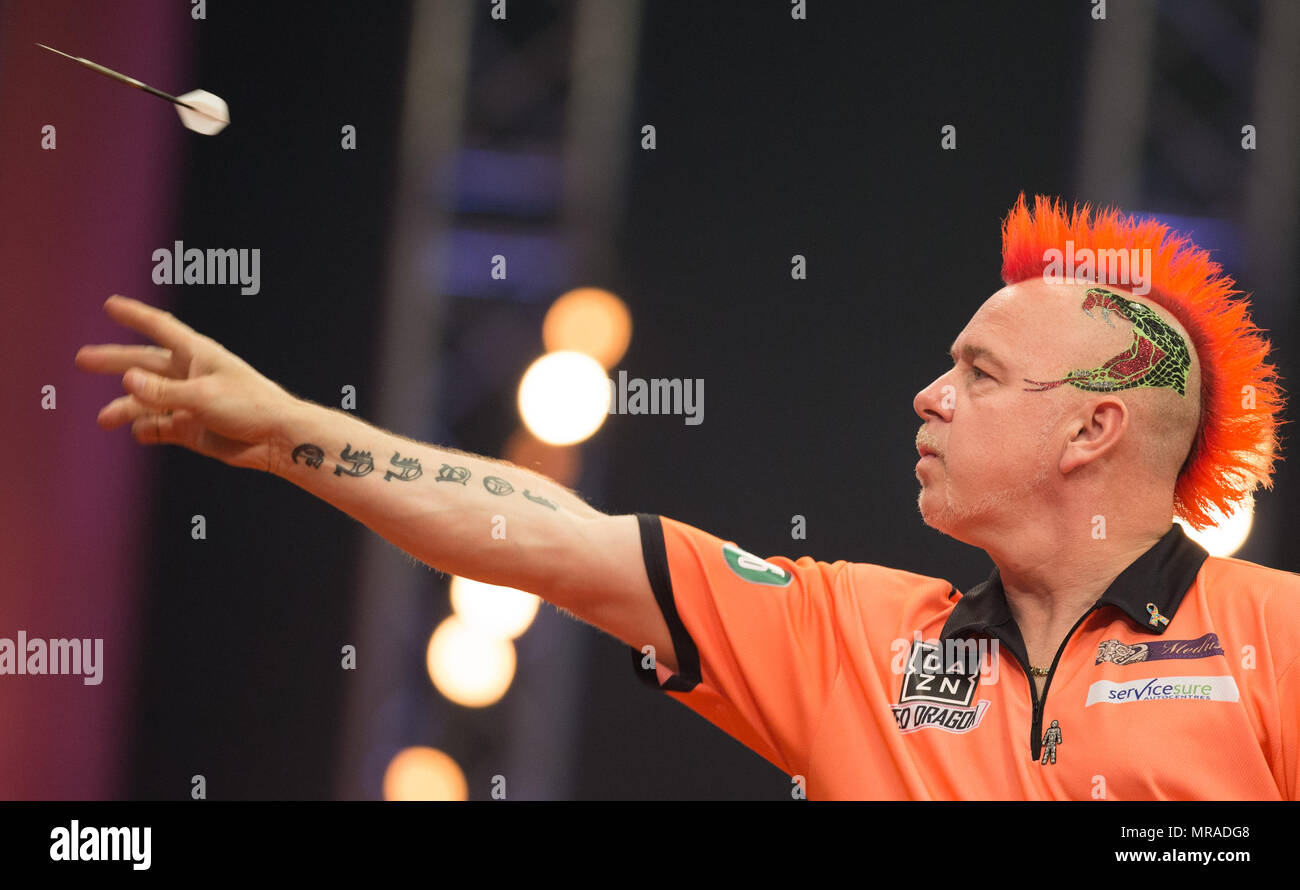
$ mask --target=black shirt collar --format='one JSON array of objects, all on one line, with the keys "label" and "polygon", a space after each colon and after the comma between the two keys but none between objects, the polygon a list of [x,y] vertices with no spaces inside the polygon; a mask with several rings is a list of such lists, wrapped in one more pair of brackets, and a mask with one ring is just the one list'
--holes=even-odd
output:
[{"label": "black shirt collar", "polygon": [[[1097,601],[1097,605],[1113,605],[1125,612],[1141,630],[1154,635],[1163,634],[1169,622],[1156,620],[1156,614],[1171,621],[1178,607],[1209,555],[1206,550],[1187,536],[1178,523],[1171,523],[1171,527],[1161,539],[1119,574]],[[943,627],[941,639],[964,638],[973,633],[991,633],[993,628],[1014,623],[996,566],[987,580],[972,587],[958,602]]]}]

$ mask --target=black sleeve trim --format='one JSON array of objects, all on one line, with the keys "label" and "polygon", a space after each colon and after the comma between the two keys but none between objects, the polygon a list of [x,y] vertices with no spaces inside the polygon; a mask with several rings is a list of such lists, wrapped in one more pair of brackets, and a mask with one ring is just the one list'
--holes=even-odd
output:
[{"label": "black sleeve trim", "polygon": [[661,687],[655,671],[643,669],[641,665],[643,653],[635,648],[631,648],[634,669],[640,681],[657,690],[688,692],[701,682],[699,652],[692,638],[680,619],[675,604],[661,521],[659,515],[637,513],[646,572],[657,603],[667,625],[678,665],[678,673],[668,678]]}]

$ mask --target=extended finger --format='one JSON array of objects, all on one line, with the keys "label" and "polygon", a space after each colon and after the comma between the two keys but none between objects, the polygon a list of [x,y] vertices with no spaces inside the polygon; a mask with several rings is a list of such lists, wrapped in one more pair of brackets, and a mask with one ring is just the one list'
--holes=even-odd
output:
[{"label": "extended finger", "polygon": [[201,400],[200,379],[188,380],[175,380],[134,366],[124,374],[122,380],[124,389],[145,403],[163,409],[185,408],[190,409],[197,408]]},{"label": "extended finger", "polygon": [[201,340],[202,336],[168,312],[124,296],[112,295],[104,304],[105,311],[113,320],[153,339],[156,343],[189,356]]},{"label": "extended finger", "polygon": [[115,429],[142,416],[152,413],[161,413],[165,410],[144,403],[132,395],[124,395],[113,400],[102,408],[96,418],[98,425],[102,428],[108,430]]},{"label": "extended finger", "polygon": [[145,345],[96,344],[83,346],[76,355],[75,364],[79,369],[98,373],[121,374],[132,367],[140,367],[157,374],[166,374],[172,366],[173,352],[165,347]]},{"label": "extended finger", "polygon": [[149,413],[136,418],[132,424],[132,435],[140,444],[185,444],[191,418],[174,414]]}]

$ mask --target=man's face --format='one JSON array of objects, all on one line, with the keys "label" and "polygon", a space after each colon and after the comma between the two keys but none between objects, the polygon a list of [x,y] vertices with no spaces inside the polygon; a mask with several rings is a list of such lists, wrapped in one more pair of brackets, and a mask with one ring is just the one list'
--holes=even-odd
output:
[{"label": "man's face", "polygon": [[[1167,311],[1111,285],[1102,289],[1160,318],[1142,320],[1145,349],[1138,343],[1137,325],[1088,295],[1093,282],[1065,283],[1033,279],[999,290],[982,305],[954,342],[955,365],[914,397],[914,409],[924,422],[917,435],[918,449],[938,452],[919,461],[915,472],[922,485],[917,503],[926,524],[977,547],[1010,532],[1037,526],[1070,511],[1069,473],[1096,457],[1097,436],[1111,436],[1113,462],[1098,467],[1110,474],[1135,466],[1169,488],[1170,510],[1177,473],[1191,447],[1199,416],[1200,369],[1194,349],[1182,355],[1191,362],[1178,373],[1176,340],[1191,343],[1186,330]],[[1141,375],[1165,358],[1169,361],[1151,381],[1124,384],[1126,375]],[[1116,476],[1113,485],[1132,485],[1134,481]],[[1167,349],[1161,351],[1149,337],[1161,339]],[[1116,403],[1124,414],[1116,420]],[[1071,381],[1088,381],[1077,388]]]},{"label": "man's face", "polygon": [[1065,371],[1061,310],[1073,300],[1076,309],[1085,287],[1045,284],[1035,281],[1004,288],[988,299],[954,341],[956,364],[915,396],[914,409],[924,422],[917,435],[919,449],[933,449],[938,456],[923,457],[915,470],[922,487],[917,504],[927,525],[975,545],[980,531],[1004,528],[1019,522],[1049,499],[1060,460],[1052,436],[1063,402],[1057,392],[1028,393],[1025,378],[1043,379]]}]

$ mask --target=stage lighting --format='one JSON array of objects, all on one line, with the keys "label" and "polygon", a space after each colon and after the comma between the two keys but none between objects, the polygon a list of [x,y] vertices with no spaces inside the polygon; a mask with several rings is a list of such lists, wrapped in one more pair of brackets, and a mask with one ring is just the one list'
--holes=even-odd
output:
[{"label": "stage lighting", "polygon": [[468,799],[468,786],[465,776],[455,760],[442,751],[430,747],[417,746],[405,748],[394,756],[385,771],[383,779],[383,794],[385,801],[463,801]]},{"label": "stage lighting", "polygon": [[577,351],[593,357],[606,369],[612,368],[626,352],[631,338],[631,316],[626,306],[618,297],[606,290],[588,287],[571,290],[557,299],[549,309],[543,323],[543,341],[548,352]]},{"label": "stage lighting", "polygon": [[600,364],[588,355],[569,351],[550,353],[536,360],[523,375],[518,392],[518,405],[521,416],[529,431],[541,441],[554,445],[567,445],[586,440],[602,425],[607,415],[611,396],[609,380]]},{"label": "stage lighting", "polygon": [[450,584],[450,599],[457,615],[472,629],[501,640],[513,640],[523,633],[531,624],[539,609],[540,599],[536,595],[508,587],[489,584],[454,575]]},{"label": "stage lighting", "polygon": [[1212,556],[1227,557],[1239,550],[1250,534],[1253,524],[1253,514],[1254,504],[1252,499],[1238,508],[1234,513],[1224,519],[1218,511],[1211,509],[1207,511],[1218,520],[1215,525],[1208,527],[1203,531],[1196,531],[1179,518],[1175,517],[1175,521],[1182,525],[1187,535],[1207,550]]},{"label": "stage lighting", "polygon": [[436,688],[451,701],[466,707],[485,707],[498,701],[511,685],[516,667],[516,657],[513,643],[508,640],[498,639],[475,629],[457,615],[452,615],[443,621],[431,636],[426,653],[426,662],[429,675]]}]

